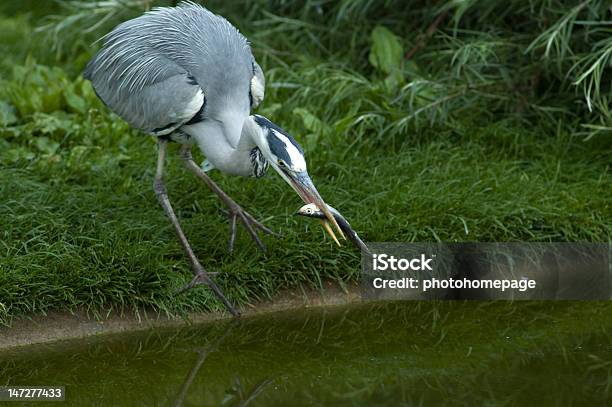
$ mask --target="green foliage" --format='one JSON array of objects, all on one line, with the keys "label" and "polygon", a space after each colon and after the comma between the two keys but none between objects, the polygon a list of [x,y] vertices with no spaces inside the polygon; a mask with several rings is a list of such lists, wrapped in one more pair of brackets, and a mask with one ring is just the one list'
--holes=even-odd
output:
[{"label": "green foliage", "polygon": [[[356,71],[371,78],[370,66],[384,75],[382,89],[409,100],[411,109],[402,118],[399,127],[404,128],[404,122],[442,123],[461,118],[467,110],[494,111],[498,114],[517,114],[536,123],[545,118],[566,121],[566,117],[578,117],[580,122],[567,130],[586,137],[609,135],[612,124],[609,95],[612,91],[610,26],[611,12],[605,0],[590,0],[572,4],[560,0],[504,1],[448,1],[435,6],[424,4],[409,4],[400,0],[355,0],[302,2],[294,0],[247,0],[240,2],[226,2],[211,0],[205,6],[228,17],[245,31],[266,60],[264,65],[281,66],[315,58],[343,60]],[[71,1],[64,3],[65,13],[52,16],[41,29],[51,38],[55,50],[64,49],[60,54],[73,55],[83,50],[81,41],[71,41],[75,34],[92,40],[108,30],[117,22],[137,14],[151,2],[141,0],[113,1]],[[443,12],[451,15],[430,33],[433,37],[428,41],[422,41],[429,24]],[[407,61],[403,61],[404,51],[415,46],[420,49]],[[155,5],[169,5],[174,2],[158,1]],[[576,99],[579,91],[583,100]]]},{"label": "green foliage", "polygon": [[131,18],[139,14],[151,2],[147,0],[115,0],[93,1],[67,0],[60,3],[62,8],[60,13],[47,15],[36,31],[42,32],[49,41],[45,41],[51,48],[58,59],[79,53],[88,48],[92,41],[97,39],[100,31],[109,31],[117,21]]},{"label": "green foliage", "polygon": [[[606,75],[609,68],[612,64],[612,37],[600,41],[594,45],[593,52],[589,55],[575,63],[574,68],[576,77],[574,84],[582,87],[587,104],[590,111],[597,110],[601,113],[603,117],[609,117],[610,95],[611,87],[601,82],[609,79]],[[602,93],[602,85],[604,90]]]},{"label": "green foliage", "polygon": [[14,107],[5,101],[0,101],[0,126],[4,127],[15,124],[17,121],[16,111]]},{"label": "green foliage", "polygon": [[[88,92],[91,93],[91,87],[81,79],[74,81],[69,80],[61,68],[38,65],[33,59],[27,59],[24,66],[14,66],[12,79],[1,92],[15,107],[17,112],[21,118],[25,118],[36,113],[49,113],[57,111],[65,111],[71,113],[86,113],[88,106],[84,98]],[[92,103],[96,98],[91,98]]]},{"label": "green foliage", "polygon": [[372,41],[369,57],[369,62],[377,69],[388,75],[385,81],[387,86],[392,89],[400,85],[403,81],[402,67],[404,54],[400,40],[391,31],[386,28],[381,26],[377,26],[373,30],[371,35]]},{"label": "green foliage", "polygon": [[372,38],[372,45],[369,58],[370,63],[375,67],[388,74],[401,69],[403,58],[403,48],[398,38],[390,31],[384,27],[378,26],[373,29],[371,36]]},{"label": "green foliage", "polygon": [[61,68],[41,65],[31,58],[27,58],[22,65],[14,66],[10,80],[5,80],[0,89],[0,134],[5,143],[9,143],[4,154],[0,155],[0,163],[9,164],[32,161],[36,156],[41,164],[61,160],[61,156],[56,154],[61,144],[68,149],[74,142],[76,136],[89,129],[88,122],[83,122],[81,117],[91,117],[92,108],[102,106],[90,85],[80,77],[71,80]]}]

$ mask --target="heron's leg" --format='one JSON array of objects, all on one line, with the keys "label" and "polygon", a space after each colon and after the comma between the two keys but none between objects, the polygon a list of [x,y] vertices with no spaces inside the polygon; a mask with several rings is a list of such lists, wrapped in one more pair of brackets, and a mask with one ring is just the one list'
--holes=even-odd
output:
[{"label": "heron's leg", "polygon": [[195,365],[192,368],[182,386],[178,397],[175,403],[175,406],[182,406],[183,404],[189,389],[197,375],[199,371],[209,355],[217,350],[221,344],[229,335],[232,332],[233,328],[239,324],[239,320],[233,320],[232,322],[222,335],[217,338],[204,349],[200,348],[196,350],[199,355]]},{"label": "heron's leg", "polygon": [[183,231],[171,205],[163,180],[163,170],[167,147],[167,140],[159,140],[158,145],[159,149],[156,173],[154,181],[154,190],[157,198],[174,227],[177,236],[186,253],[191,265],[192,270],[194,274],[193,280],[178,292],[180,293],[192,288],[197,285],[204,284],[208,286],[234,316],[239,316],[239,313],[225,296],[223,292],[220,288],[212,279],[210,274],[206,272],[196,257]]},{"label": "heron's leg", "polygon": [[191,147],[188,145],[183,145],[181,149],[181,155],[185,163],[185,166],[197,176],[214,192],[219,196],[228,207],[229,211],[230,225],[230,229],[229,252],[232,253],[234,245],[236,233],[236,226],[237,220],[243,223],[250,235],[257,245],[263,252],[267,249],[257,234],[255,228],[272,235],[279,236],[274,232],[255,219],[254,217],[244,210],[215,183],[194,161],[191,154]]}]

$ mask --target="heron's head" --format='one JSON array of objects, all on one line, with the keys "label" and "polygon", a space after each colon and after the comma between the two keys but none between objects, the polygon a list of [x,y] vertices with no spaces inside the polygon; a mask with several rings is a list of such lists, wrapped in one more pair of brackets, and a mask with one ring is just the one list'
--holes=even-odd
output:
[{"label": "heron's head", "polygon": [[253,121],[258,128],[254,140],[261,152],[272,168],[290,185],[306,204],[314,204],[323,211],[324,217],[323,224],[326,230],[335,241],[337,240],[327,221],[333,224],[343,238],[343,233],[334,217],[330,212],[327,205],[323,200],[313,183],[308,173],[303,150],[296,140],[279,127],[264,117],[254,114]]}]

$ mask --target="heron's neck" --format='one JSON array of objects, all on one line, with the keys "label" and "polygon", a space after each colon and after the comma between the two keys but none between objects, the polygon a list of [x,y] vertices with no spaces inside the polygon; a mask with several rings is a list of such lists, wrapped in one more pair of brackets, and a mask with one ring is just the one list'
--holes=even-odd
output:
[{"label": "heron's neck", "polygon": [[194,138],[200,149],[207,159],[214,167],[227,174],[243,176],[262,176],[267,166],[267,162],[258,147],[260,139],[261,128],[248,116],[241,127],[234,122],[229,123],[213,120],[207,120],[188,126],[183,126],[183,130]]}]

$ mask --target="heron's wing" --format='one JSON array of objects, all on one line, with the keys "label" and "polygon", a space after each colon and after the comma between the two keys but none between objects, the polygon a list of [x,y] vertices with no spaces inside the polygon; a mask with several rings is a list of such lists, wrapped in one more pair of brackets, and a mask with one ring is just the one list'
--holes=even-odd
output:
[{"label": "heron's wing", "polygon": [[90,80],[97,94],[107,106],[134,127],[155,135],[168,134],[200,114],[205,104],[205,97],[202,89],[191,75],[179,65],[159,54],[152,52],[148,55],[105,52],[113,49],[107,47],[100,52],[88,65],[84,73],[85,78]]},{"label": "heron's wing", "polygon": [[260,105],[264,98],[265,90],[265,79],[264,74],[261,68],[257,62],[253,60],[253,75],[251,81],[250,90],[251,108],[255,108]]}]

